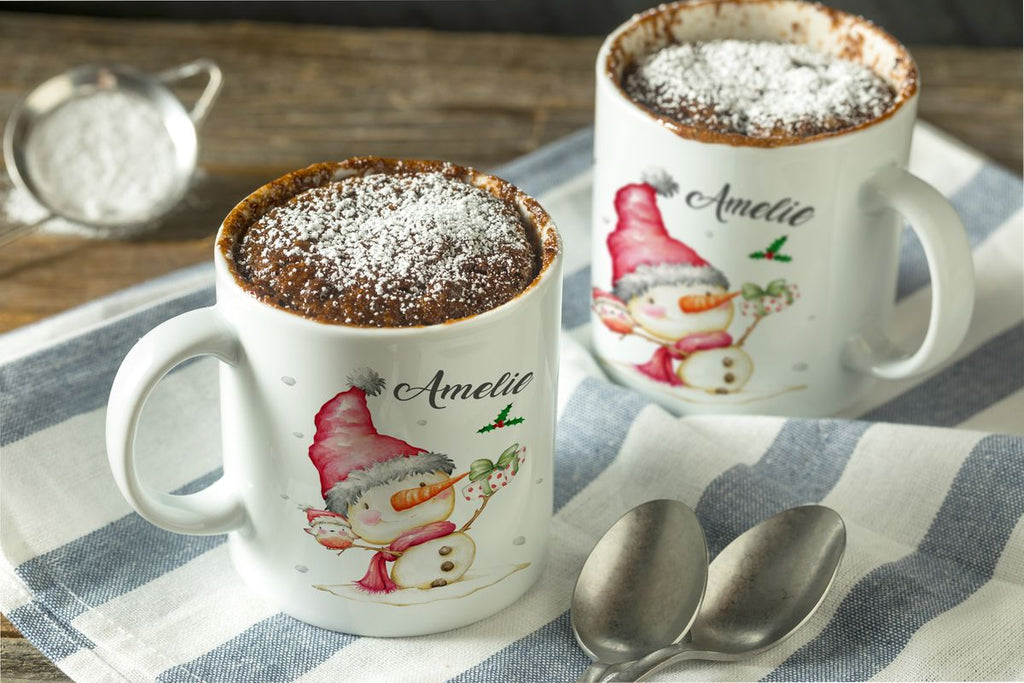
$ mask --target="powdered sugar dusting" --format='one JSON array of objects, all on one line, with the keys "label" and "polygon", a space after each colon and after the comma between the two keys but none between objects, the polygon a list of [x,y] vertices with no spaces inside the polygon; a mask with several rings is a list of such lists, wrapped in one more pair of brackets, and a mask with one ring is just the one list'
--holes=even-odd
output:
[{"label": "powdered sugar dusting", "polygon": [[646,57],[625,77],[624,86],[629,96],[662,115],[684,124],[697,126],[723,133],[734,133],[751,137],[809,136],[856,126],[881,116],[895,103],[895,94],[887,83],[865,66],[813,50],[803,45],[733,40],[718,40],[670,45]]},{"label": "powdered sugar dusting", "polygon": [[511,299],[530,283],[540,268],[537,252],[515,207],[484,190],[438,173],[372,173],[313,188],[268,211],[241,236],[233,252],[239,277],[259,297],[316,319],[365,326],[400,326],[433,324],[485,311]]},{"label": "powdered sugar dusting", "polygon": [[43,118],[35,125],[26,143],[26,165],[42,199],[56,208],[90,222],[130,223],[143,221],[175,195],[177,187],[175,146],[158,111],[141,97],[118,91],[100,91],[71,99]]}]

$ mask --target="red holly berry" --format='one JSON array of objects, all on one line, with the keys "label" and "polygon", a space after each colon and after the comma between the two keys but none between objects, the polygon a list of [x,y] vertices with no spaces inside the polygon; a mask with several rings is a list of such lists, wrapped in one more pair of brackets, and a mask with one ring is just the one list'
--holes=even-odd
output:
[{"label": "red holly berry", "polygon": [[774,252],[770,251],[766,251],[765,254],[765,258],[771,261],[774,257]]}]

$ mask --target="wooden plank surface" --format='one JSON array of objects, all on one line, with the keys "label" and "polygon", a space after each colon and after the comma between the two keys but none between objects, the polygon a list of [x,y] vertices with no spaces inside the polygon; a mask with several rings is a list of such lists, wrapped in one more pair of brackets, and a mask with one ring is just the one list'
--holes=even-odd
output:
[{"label": "wooden plank surface", "polygon": [[[101,61],[127,63],[152,73],[201,56],[215,59],[225,72],[225,87],[202,132],[200,163],[205,172],[188,208],[176,214],[157,232],[127,241],[99,241],[67,236],[33,235],[0,249],[0,333],[125,287],[210,258],[214,233],[225,212],[250,190],[287,171],[318,161],[364,154],[446,159],[489,169],[593,122],[593,60],[601,39],[459,33],[226,23],[138,22],[0,14],[0,116],[5,120],[19,98],[40,81],[80,63]],[[1019,173],[1022,161],[1021,50],[914,47],[924,79],[919,115]],[[4,681],[64,679],[4,618],[0,667]],[[189,84],[178,91],[185,102],[194,100],[200,85]]]},{"label": "wooden plank surface", "polygon": [[[0,77],[0,116],[6,117],[19,97],[35,84],[75,64],[105,60],[126,63],[154,72],[200,56],[215,58],[225,71],[226,86],[201,134],[201,163],[207,174],[197,191],[200,208],[180,213],[157,232],[131,241],[105,241],[37,234],[0,250],[0,333],[133,284],[209,258],[214,230],[227,209],[249,190],[286,171],[317,161],[367,153],[447,159],[488,169],[592,122],[592,61],[601,39],[391,30],[361,30],[240,23],[208,24],[90,20],[0,14],[0,61],[10,66]],[[1021,161],[1021,51],[918,47],[914,50],[924,77],[920,115],[1019,172]],[[187,102],[198,93],[198,83],[180,90]]]}]

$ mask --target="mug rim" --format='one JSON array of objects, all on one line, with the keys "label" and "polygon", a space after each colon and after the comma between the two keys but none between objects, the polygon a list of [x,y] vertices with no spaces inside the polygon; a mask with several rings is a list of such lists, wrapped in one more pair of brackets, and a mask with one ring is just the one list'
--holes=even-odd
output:
[{"label": "mug rim", "polygon": [[[542,290],[559,274],[563,253],[562,239],[553,220],[536,200],[508,181],[473,168],[444,161],[363,156],[332,162],[322,162],[288,173],[261,186],[239,202],[221,223],[214,243],[214,259],[218,285],[222,282],[228,284],[239,299],[262,310],[281,316],[281,320],[314,328],[329,334],[407,336],[465,331],[511,314]],[[308,189],[356,175],[376,172],[390,173],[411,172],[416,173],[439,172],[484,190],[516,207],[522,219],[537,235],[541,264],[538,272],[526,287],[506,302],[476,314],[427,325],[389,326],[382,327],[318,320],[297,311],[273,304],[258,297],[243,286],[230,254],[237,236],[267,211]]]},{"label": "mug rim", "polygon": [[[818,3],[801,0],[675,0],[634,15],[613,30],[602,43],[595,65],[599,88],[611,87],[618,101],[627,105],[681,138],[709,144],[724,144],[736,147],[765,148],[788,147],[834,139],[864,130],[890,119],[916,99],[919,90],[920,74],[916,62],[908,49],[889,32],[866,18]],[[624,38],[646,23],[653,23],[667,17],[713,5],[717,13],[723,5],[769,5],[805,8],[830,15],[834,25],[842,22],[872,33],[897,51],[897,61],[905,61],[907,71],[902,84],[893,86],[896,93],[895,103],[882,114],[858,125],[808,136],[791,135],[757,138],[736,133],[722,133],[691,124],[685,124],[657,113],[630,97],[623,87],[621,75],[617,79],[615,72],[624,70],[628,64],[627,59],[635,59],[636,55],[627,55],[621,44]]]}]

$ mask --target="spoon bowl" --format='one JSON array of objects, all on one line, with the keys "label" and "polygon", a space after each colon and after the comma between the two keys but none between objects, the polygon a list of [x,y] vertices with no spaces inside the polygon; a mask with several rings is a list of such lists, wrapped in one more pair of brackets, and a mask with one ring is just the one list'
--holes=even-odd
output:
[{"label": "spoon bowl", "polygon": [[751,656],[773,647],[789,636],[807,621],[820,605],[833,582],[845,548],[845,527],[839,514],[825,506],[809,505],[785,510],[751,528],[728,545],[711,563],[706,595],[692,626],[687,642],[672,644],[650,653],[637,661],[623,663],[605,670],[601,680],[636,681],[674,662],[686,659],[735,660]]},{"label": "spoon bowl", "polygon": [[832,583],[845,547],[845,529],[839,515],[832,510],[821,506],[802,506],[773,516],[756,527],[757,533],[747,532],[728,545],[714,560],[704,601],[692,628],[692,648],[700,650],[747,656],[775,645],[805,623],[820,604]]},{"label": "spoon bowl", "polygon": [[653,500],[632,509],[616,522],[597,543],[580,572],[571,602],[571,621],[574,634],[581,647],[596,663],[582,679],[592,678],[602,673],[608,664],[632,661],[682,639],[692,624],[704,594],[708,575],[708,559],[705,539],[697,517],[689,507],[675,500]]}]

